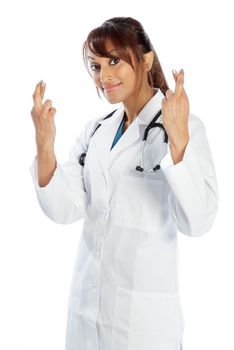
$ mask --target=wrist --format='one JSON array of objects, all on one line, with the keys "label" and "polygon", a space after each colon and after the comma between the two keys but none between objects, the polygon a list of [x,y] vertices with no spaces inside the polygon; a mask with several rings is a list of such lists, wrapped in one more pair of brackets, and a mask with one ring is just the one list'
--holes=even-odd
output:
[{"label": "wrist", "polygon": [[48,159],[55,158],[55,153],[54,148],[43,148],[39,147],[41,148],[37,148],[37,157],[43,159]]},{"label": "wrist", "polygon": [[183,142],[179,144],[176,144],[170,143],[169,147],[170,147],[171,156],[173,160],[174,164],[176,164],[181,161],[183,160],[184,155],[186,147],[189,141],[189,138]]}]

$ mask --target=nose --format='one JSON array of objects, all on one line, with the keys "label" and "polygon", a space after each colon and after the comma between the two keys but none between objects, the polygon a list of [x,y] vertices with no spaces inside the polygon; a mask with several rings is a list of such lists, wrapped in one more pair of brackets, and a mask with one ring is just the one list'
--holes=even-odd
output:
[{"label": "nose", "polygon": [[105,83],[107,81],[111,81],[111,77],[112,79],[110,69],[107,65],[106,67],[102,67],[100,70],[100,83]]}]

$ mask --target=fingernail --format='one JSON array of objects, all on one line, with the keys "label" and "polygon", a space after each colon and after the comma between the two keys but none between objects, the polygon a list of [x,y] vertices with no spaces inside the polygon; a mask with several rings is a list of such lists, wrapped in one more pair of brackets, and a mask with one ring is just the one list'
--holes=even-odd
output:
[{"label": "fingernail", "polygon": [[173,72],[176,76],[177,73],[175,69],[173,69]]},{"label": "fingernail", "polygon": [[181,69],[181,72],[184,73],[184,71],[185,70]]},{"label": "fingernail", "polygon": [[45,83],[42,79],[41,82],[41,86],[44,87],[45,87],[46,84]]}]

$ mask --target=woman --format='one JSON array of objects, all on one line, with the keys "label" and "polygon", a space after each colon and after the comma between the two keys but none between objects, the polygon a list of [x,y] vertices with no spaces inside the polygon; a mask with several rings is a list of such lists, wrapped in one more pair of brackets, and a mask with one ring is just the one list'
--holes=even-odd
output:
[{"label": "woman", "polygon": [[[218,191],[214,166],[204,126],[200,119],[189,112],[189,102],[184,87],[184,71],[174,72],[175,92],[169,89],[155,51],[141,24],[135,19],[128,17],[116,17],[108,20],[90,32],[83,46],[84,61],[98,91],[112,104],[122,102],[121,106],[110,114],[90,120],[77,138],[66,163],[61,165],[56,158],[54,151],[55,131],[54,117],[56,110],[49,99],[42,103],[45,88],[42,83],[37,84],[33,97],[34,105],[31,112],[36,131],[37,154],[30,169],[41,208],[47,216],[57,223],[68,224],[84,218],[84,223],[77,254],[69,298],[66,341],[66,350],[181,350],[184,324],[179,295],[177,277],[177,231],[192,237],[203,235],[211,229],[217,212],[218,200]],[[150,129],[143,148],[143,137],[147,126],[155,116],[160,127]]]}]

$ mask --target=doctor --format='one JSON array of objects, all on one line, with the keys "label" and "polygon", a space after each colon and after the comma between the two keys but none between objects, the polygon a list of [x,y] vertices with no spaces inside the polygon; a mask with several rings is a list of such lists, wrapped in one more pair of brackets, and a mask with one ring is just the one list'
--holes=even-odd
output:
[{"label": "doctor", "polygon": [[[218,191],[214,166],[203,122],[189,111],[189,102],[184,87],[184,71],[173,72],[175,91],[169,89],[155,51],[142,25],[132,17],[113,17],[90,32],[83,48],[85,63],[100,96],[100,92],[112,104],[121,103],[120,107],[108,117],[97,117],[87,122],[84,130],[80,132],[65,164],[61,165],[54,153],[55,129],[54,117],[56,112],[50,99],[42,103],[46,86],[38,82],[33,95],[34,105],[31,112],[36,132],[37,154],[30,168],[38,200],[43,212],[56,223],[69,224],[84,218],[84,222],[75,262],[68,304],[66,339],[66,350],[181,350],[184,324],[177,279],[177,232],[193,237],[201,236],[210,230],[216,216],[218,204]],[[162,113],[156,122],[162,123],[168,136],[168,144],[164,144],[163,129],[151,128],[142,153],[142,140],[146,127],[161,109]],[[160,165],[155,172],[137,171],[136,167],[139,163],[143,152],[144,170]],[[83,163],[79,159],[84,152],[86,156]]]}]

